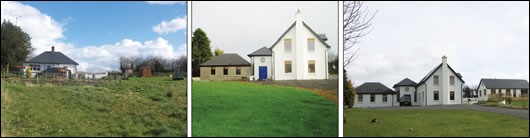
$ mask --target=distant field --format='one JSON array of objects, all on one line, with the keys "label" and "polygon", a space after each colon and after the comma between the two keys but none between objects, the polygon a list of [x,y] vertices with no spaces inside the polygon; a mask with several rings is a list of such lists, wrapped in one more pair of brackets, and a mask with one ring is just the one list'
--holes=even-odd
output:
[{"label": "distant field", "polygon": [[261,85],[249,83],[233,82],[193,82],[192,87],[192,117],[192,136],[327,136],[334,137],[338,136],[338,105],[333,101],[308,90],[294,88],[281,86]]},{"label": "distant field", "polygon": [[9,83],[2,80],[1,113],[2,136],[118,136],[186,136],[186,80],[173,81],[168,77],[154,77],[152,78],[131,78],[120,83],[114,83],[106,85],[88,85],[84,84],[70,85],[64,85],[53,83],[37,83],[23,82]]},{"label": "distant field", "polygon": [[[502,114],[467,110],[382,110],[360,109],[348,109],[344,112],[347,118],[347,122],[344,126],[344,137],[408,137],[412,136],[417,137],[529,137],[529,121],[527,120]],[[377,123],[370,123],[373,118],[377,119]],[[409,128],[414,128],[414,132],[410,133]]]}]

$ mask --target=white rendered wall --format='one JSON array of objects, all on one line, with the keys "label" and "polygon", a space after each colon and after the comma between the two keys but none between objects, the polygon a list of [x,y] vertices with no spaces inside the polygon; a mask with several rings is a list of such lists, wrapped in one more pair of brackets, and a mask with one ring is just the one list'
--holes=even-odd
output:
[{"label": "white rendered wall", "polygon": [[[374,102],[370,102],[370,94],[362,94],[363,96],[363,102],[359,102],[358,99],[357,100],[359,94],[356,94],[355,99],[356,97],[354,107],[389,107],[393,106],[392,100],[394,99],[395,102],[395,99],[396,95],[391,94],[387,94],[387,102],[383,102],[383,94],[375,94],[375,100]],[[394,104],[394,106],[399,106],[399,104],[397,105]]]},{"label": "white rendered wall", "polygon": [[[271,78],[272,76],[272,65],[271,67],[272,61],[272,57],[270,56],[253,56],[252,61],[253,59],[254,67],[254,75],[250,77],[254,77],[255,80],[258,80],[259,78],[259,67],[262,66],[266,66],[267,68],[267,78]],[[263,58],[266,60],[263,62],[261,62],[261,58]]]}]

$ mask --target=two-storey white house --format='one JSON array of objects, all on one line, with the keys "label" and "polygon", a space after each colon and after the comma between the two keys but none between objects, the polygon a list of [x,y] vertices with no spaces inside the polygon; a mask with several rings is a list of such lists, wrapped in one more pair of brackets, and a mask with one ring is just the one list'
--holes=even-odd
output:
[{"label": "two-storey white house", "polygon": [[270,48],[264,47],[248,55],[251,59],[251,80],[298,80],[321,79],[328,79],[328,64],[327,60],[330,47],[326,42],[327,38],[324,34],[318,34],[305,23],[302,19],[302,14],[299,10],[296,14],[296,20],[274,43]]},{"label": "two-storey white house", "polygon": [[527,80],[517,79],[484,79],[483,77],[479,83],[479,85],[477,89],[478,93],[478,99],[482,101],[487,101],[489,97],[495,96],[510,97],[515,97],[528,96],[529,84]]},{"label": "two-storey white house", "polygon": [[71,75],[75,75],[73,77],[77,77],[77,67],[79,64],[60,52],[55,51],[55,47],[54,49],[53,45],[51,51],[46,51],[35,57],[23,63],[24,68],[24,72],[28,67],[31,67],[32,74],[32,78],[33,77],[37,74],[50,68],[60,68],[64,69],[67,74],[66,76],[68,77],[72,77]]},{"label": "two-storey white house", "polygon": [[[370,107],[393,106],[400,106],[400,99],[404,97],[411,100],[412,105],[424,106],[435,105],[447,105],[462,104],[462,94],[464,82],[460,73],[455,72],[447,63],[447,57],[443,56],[442,59],[442,63],[437,66],[432,70],[423,78],[417,83],[407,78],[404,79],[393,86],[394,90],[392,92],[385,89],[386,86],[379,83],[366,83],[360,86],[356,88],[357,96],[354,107]],[[370,102],[366,102],[365,96],[370,96]],[[370,84],[368,88],[365,88],[365,84]],[[383,99],[381,101],[387,101],[385,102],[378,102],[378,99]],[[388,99],[390,96],[393,101],[392,102]],[[391,93],[395,91],[395,94]]]}]

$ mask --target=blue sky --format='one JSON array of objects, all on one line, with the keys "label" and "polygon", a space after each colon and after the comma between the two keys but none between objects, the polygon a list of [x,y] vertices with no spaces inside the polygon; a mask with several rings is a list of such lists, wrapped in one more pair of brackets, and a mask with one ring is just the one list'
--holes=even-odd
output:
[{"label": "blue sky", "polygon": [[102,1],[96,2],[76,2],[56,1],[52,2],[46,1],[22,1],[21,3],[35,7],[43,13],[47,14],[56,20],[64,24],[65,31],[63,33],[65,36],[65,42],[71,42],[80,46],[99,45],[114,43],[118,40],[126,38],[142,42],[153,39],[158,37],[162,37],[171,43],[176,44],[186,43],[185,30],[182,30],[178,33],[164,34],[160,35],[152,31],[151,26],[157,25],[164,20],[170,20],[177,16],[181,17],[186,16],[186,4],[160,5],[154,5],[139,1],[127,2],[129,1],[109,2]]},{"label": "blue sky", "polygon": [[165,58],[176,58],[186,55],[186,49],[187,7],[186,2],[180,1],[155,1],[145,2],[141,1],[109,2],[102,1],[98,2],[26,1],[21,2],[7,1],[2,1],[1,18],[15,23],[28,33],[32,39],[32,45],[35,50],[32,55],[35,56],[45,51],[50,51],[51,46],[55,46],[56,51],[61,52],[79,63],[78,71],[96,72],[118,70],[119,68],[119,57],[126,57],[137,56],[142,57],[159,56]]}]

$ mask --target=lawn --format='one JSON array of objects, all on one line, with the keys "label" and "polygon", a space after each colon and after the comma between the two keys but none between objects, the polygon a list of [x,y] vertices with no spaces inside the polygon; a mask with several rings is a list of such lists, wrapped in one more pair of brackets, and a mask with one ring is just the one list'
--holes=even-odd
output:
[{"label": "lawn", "polygon": [[[529,121],[527,120],[514,117],[502,114],[467,110],[382,110],[360,109],[347,109],[345,113],[348,122],[344,126],[344,137],[407,137],[411,136],[418,137],[514,137],[529,137]],[[371,120],[377,118],[377,123],[372,123]],[[414,133],[409,132],[409,128],[414,128]]]},{"label": "lawn", "polygon": [[499,105],[497,101],[493,102],[486,102],[486,105],[495,106],[511,108],[523,109],[527,109],[528,111],[529,107],[529,102],[528,98],[526,98],[524,99],[513,100],[511,103],[511,104],[506,101],[505,103],[507,104],[503,105]]},{"label": "lawn", "polygon": [[193,82],[192,89],[192,136],[327,136],[334,137],[338,136],[338,105],[333,101],[308,90],[281,86],[262,85],[249,83],[233,82]]},{"label": "lawn", "polygon": [[98,136],[186,136],[186,81],[173,81],[168,77],[153,77],[151,78],[131,78],[120,83],[113,83],[106,85],[75,84],[64,85],[53,83],[9,82],[2,81],[1,114],[2,136]]}]

